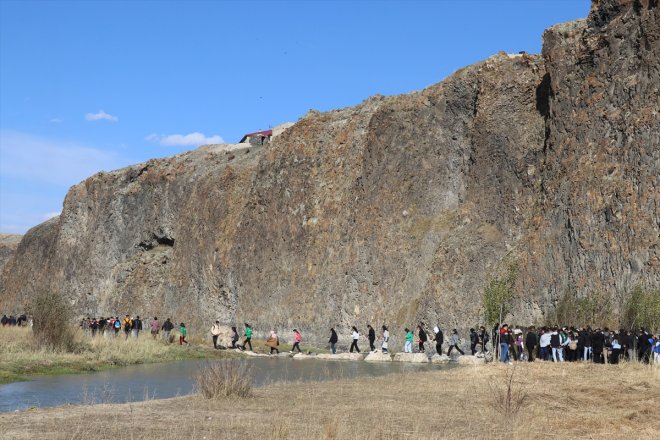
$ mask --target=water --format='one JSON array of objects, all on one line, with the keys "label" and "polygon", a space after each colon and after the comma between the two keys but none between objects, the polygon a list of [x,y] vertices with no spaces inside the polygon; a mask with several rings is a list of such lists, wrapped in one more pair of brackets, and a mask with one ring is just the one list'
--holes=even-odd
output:
[{"label": "water", "polygon": [[[123,403],[154,399],[161,399],[191,394],[193,390],[193,375],[204,361],[182,361],[169,363],[131,366],[93,373],[41,377],[30,381],[0,385],[0,413],[33,407],[47,407],[71,404]],[[395,363],[372,363],[361,361],[294,360],[286,358],[255,358],[244,360],[252,366],[252,376],[256,386],[279,382],[328,380],[366,376],[379,376],[392,373],[448,369],[448,365]]]}]

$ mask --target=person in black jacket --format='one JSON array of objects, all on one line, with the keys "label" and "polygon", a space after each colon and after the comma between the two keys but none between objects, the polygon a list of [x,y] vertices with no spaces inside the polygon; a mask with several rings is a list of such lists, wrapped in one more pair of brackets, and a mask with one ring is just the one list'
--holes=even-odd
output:
[{"label": "person in black jacket", "polygon": [[470,344],[471,354],[474,356],[476,353],[476,347],[478,343],[478,335],[475,330],[474,328],[470,328]]},{"label": "person in black jacket", "polygon": [[368,339],[370,347],[370,351],[373,352],[375,351],[375,341],[376,337],[375,332],[371,325],[367,325],[368,331]]},{"label": "person in black jacket", "polygon": [[438,355],[442,355],[443,334],[443,333],[439,327],[440,326],[436,326],[434,329],[434,340],[436,343],[436,351]]},{"label": "person in black jacket", "polygon": [[536,347],[538,344],[538,337],[535,330],[535,326],[531,326],[528,331],[525,340],[525,346],[527,350],[528,354],[528,362],[534,362],[534,355]]},{"label": "person in black jacket", "polygon": [[139,315],[132,322],[132,336],[137,338],[139,335],[139,333],[142,329],[142,322]]},{"label": "person in black jacket", "polygon": [[489,336],[484,326],[480,326],[480,331],[478,334],[478,345],[479,343],[484,354],[488,352],[487,348],[487,344],[489,341]]},{"label": "person in black jacket", "polygon": [[332,354],[336,354],[336,345],[338,341],[338,336],[333,327],[329,330],[331,331],[331,335],[329,339],[329,344],[330,342]]},{"label": "person in black jacket", "polygon": [[591,336],[592,358],[594,363],[604,363],[603,356],[603,351],[605,344],[605,338],[600,328],[597,328]]},{"label": "person in black jacket", "polygon": [[640,362],[649,363],[651,358],[651,352],[652,344],[649,340],[650,336],[644,328],[641,328],[637,339],[638,343],[638,357]]},{"label": "person in black jacket", "polygon": [[419,339],[418,346],[420,354],[425,352],[425,348],[424,344],[427,342],[428,338],[424,329],[422,325],[418,325],[418,337]]},{"label": "person in black jacket", "polygon": [[170,318],[167,318],[163,325],[162,324],[163,336],[164,340],[168,343],[170,343],[171,342],[170,337],[171,331],[173,330],[174,326]]}]

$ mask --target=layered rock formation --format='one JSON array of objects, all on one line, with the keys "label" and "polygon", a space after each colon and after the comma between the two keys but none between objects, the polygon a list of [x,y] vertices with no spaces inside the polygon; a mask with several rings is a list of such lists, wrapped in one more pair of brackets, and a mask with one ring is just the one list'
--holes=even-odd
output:
[{"label": "layered rock formation", "polygon": [[373,97],[358,106],[324,113],[311,112],[265,147],[224,152],[222,147],[209,147],[91,177],[68,191],[61,216],[29,230],[2,274],[0,307],[18,311],[33,293],[47,289],[64,293],[78,312],[96,315],[134,313],[176,317],[204,331],[216,318],[225,323],[251,322],[259,332],[297,327],[309,338],[321,340],[331,326],[346,333],[350,325],[389,323],[394,339],[402,327],[420,320],[447,328],[472,326],[482,319],[481,294],[485,284],[515,260],[518,270],[515,318],[520,323],[542,322],[563,294],[586,296],[598,291],[614,299],[615,310],[634,285],[657,286],[660,281],[658,172],[660,164],[658,98],[660,81],[658,3],[654,0],[596,0],[587,20],[558,25],[545,32],[543,55],[499,55],[461,70],[440,83],[419,92],[393,97]]}]

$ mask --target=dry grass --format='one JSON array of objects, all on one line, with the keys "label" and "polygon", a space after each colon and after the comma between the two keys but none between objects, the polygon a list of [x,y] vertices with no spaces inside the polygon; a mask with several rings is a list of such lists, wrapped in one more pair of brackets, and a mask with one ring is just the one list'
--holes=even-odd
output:
[{"label": "dry grass", "polygon": [[210,399],[224,398],[233,396],[240,397],[250,397],[252,394],[253,383],[252,383],[250,363],[234,359],[228,359],[209,363],[201,367],[195,374],[195,385],[198,392],[203,396]]},{"label": "dry grass", "polygon": [[7,438],[76,439],[97,438],[101,432],[104,437],[120,439],[144,438],[157,439],[311,439],[468,439],[603,438],[656,439],[660,428],[656,412],[660,401],[659,370],[639,365],[616,365],[521,363],[515,371],[529,383],[527,405],[514,417],[504,417],[492,409],[489,383],[505,378],[510,367],[495,364],[460,368],[444,371],[389,375],[385,377],[301,384],[281,384],[255,390],[253,399],[208,399],[196,396],[129,404],[70,407],[39,410],[0,415],[0,423]]},{"label": "dry grass", "polygon": [[122,331],[116,338],[100,336],[93,338],[84,335],[78,330],[73,333],[74,353],[40,346],[34,339],[33,331],[26,327],[0,327],[0,383],[14,381],[35,374],[54,374],[81,371],[91,371],[116,366],[158,362],[181,359],[219,356],[223,354],[213,351],[208,345],[196,345],[191,342],[190,346],[182,347],[176,344],[168,344],[160,339],[155,340],[145,331],[138,339],[130,338],[125,340]]}]

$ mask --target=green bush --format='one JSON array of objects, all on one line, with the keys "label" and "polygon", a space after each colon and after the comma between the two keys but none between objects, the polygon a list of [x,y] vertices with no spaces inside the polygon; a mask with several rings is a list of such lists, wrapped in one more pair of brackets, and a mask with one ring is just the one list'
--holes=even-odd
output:
[{"label": "green bush", "polygon": [[208,363],[200,367],[194,378],[197,391],[206,398],[213,399],[224,398],[233,396],[240,397],[251,397],[253,384],[250,366],[246,362],[233,359],[229,359],[216,362]]},{"label": "green bush", "polygon": [[33,297],[26,308],[33,321],[33,332],[35,341],[38,346],[53,349],[61,349],[67,351],[74,351],[75,345],[73,330],[70,325],[70,311],[65,299],[60,294],[49,292],[41,292]]},{"label": "green bush", "polygon": [[622,317],[622,322],[625,328],[632,329],[643,327],[651,331],[655,331],[660,329],[660,288],[645,290],[638,286],[634,288],[624,306]]},{"label": "green bush", "polygon": [[485,287],[482,297],[482,304],[484,308],[484,317],[487,324],[492,325],[500,320],[500,316],[505,317],[511,310],[513,305],[514,293],[514,289],[517,277],[518,268],[516,263],[509,263],[506,272],[503,276],[492,278]]}]

